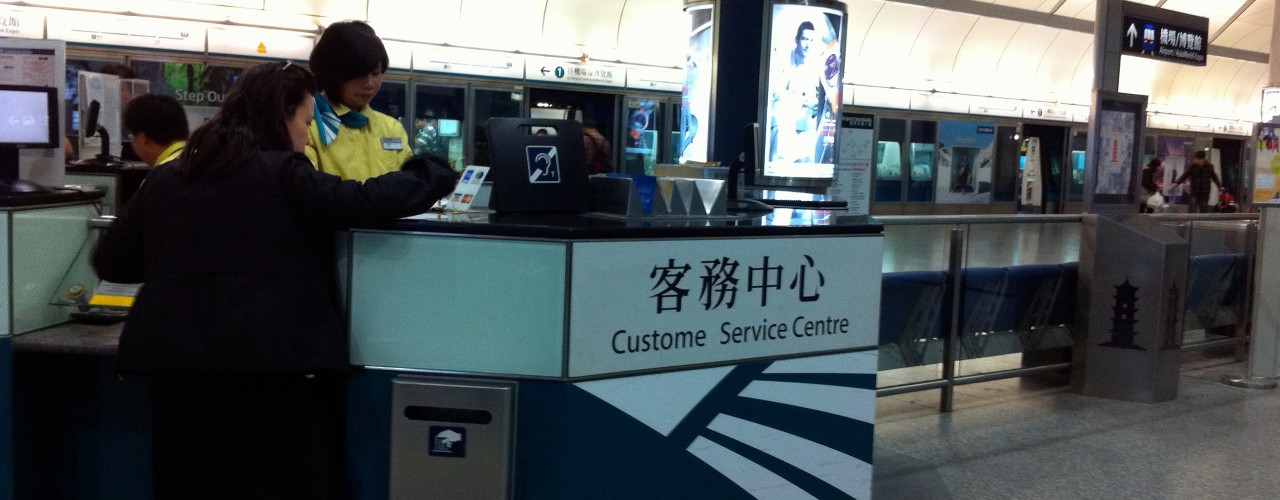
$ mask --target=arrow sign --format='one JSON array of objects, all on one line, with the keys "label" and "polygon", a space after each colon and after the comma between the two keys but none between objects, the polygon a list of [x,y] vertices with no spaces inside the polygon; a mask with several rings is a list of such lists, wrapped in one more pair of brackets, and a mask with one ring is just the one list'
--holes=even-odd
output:
[{"label": "arrow sign", "polygon": [[1129,38],[1129,47],[1133,47],[1135,39],[1137,35],[1136,25],[1131,23],[1125,35]]},{"label": "arrow sign", "polygon": [[547,75],[549,71],[544,65],[540,70],[542,75]]}]

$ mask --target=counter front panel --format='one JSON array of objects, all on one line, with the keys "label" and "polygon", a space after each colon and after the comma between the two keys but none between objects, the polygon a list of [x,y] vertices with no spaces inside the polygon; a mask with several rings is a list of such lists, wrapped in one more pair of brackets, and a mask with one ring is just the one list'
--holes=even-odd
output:
[{"label": "counter front panel", "polygon": [[562,376],[567,244],[398,233],[353,232],[350,283],[352,365],[551,377]]}]

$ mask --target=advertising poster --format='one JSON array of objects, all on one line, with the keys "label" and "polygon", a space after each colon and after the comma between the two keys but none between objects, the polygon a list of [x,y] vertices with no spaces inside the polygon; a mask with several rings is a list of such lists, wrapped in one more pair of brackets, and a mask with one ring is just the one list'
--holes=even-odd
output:
[{"label": "advertising poster", "polygon": [[995,124],[944,120],[939,123],[939,152],[937,162],[937,183],[935,197],[937,203],[990,203],[994,150]]},{"label": "advertising poster", "polygon": [[1168,136],[1158,136],[1157,141],[1157,157],[1162,162],[1154,176],[1158,187],[1171,203],[1182,203],[1182,189],[1175,189],[1173,185],[1174,181],[1185,172],[1189,157],[1188,150],[1193,142],[1186,137]]},{"label": "advertising poster", "polygon": [[712,79],[713,25],[713,8],[711,4],[689,6],[686,11],[691,25],[685,63],[685,79],[681,97],[680,134],[677,147],[679,162],[703,162],[708,160],[709,144]]},{"label": "advertising poster", "polygon": [[1099,112],[1099,128],[1102,150],[1097,154],[1096,171],[1097,184],[1094,194],[1117,195],[1129,194],[1131,174],[1139,167],[1133,164],[1135,117],[1134,113],[1117,111],[1103,110]]},{"label": "advertising poster", "polygon": [[818,179],[828,179],[833,175],[841,106],[842,55],[844,22],[843,13],[838,10],[809,5],[775,4],[772,11],[771,35],[769,39],[768,80],[767,86],[764,176]]},{"label": "advertising poster", "polygon": [[132,63],[138,79],[149,81],[151,94],[168,95],[178,100],[186,112],[190,128],[194,129],[215,115],[226,94],[242,70],[238,68],[215,66],[200,64],[187,64],[150,61],[137,61]]},{"label": "advertising poster", "polygon": [[828,191],[828,196],[834,200],[848,202],[848,213],[857,215],[869,213],[874,145],[874,115],[853,113],[844,113],[841,126],[838,161],[835,170],[835,179]]},{"label": "advertising poster", "polygon": [[1031,137],[1026,140],[1025,151],[1023,158],[1021,187],[1019,193],[1019,202],[1025,206],[1041,206],[1043,187],[1040,177],[1041,167],[1041,155],[1039,138]]},{"label": "advertising poster", "polygon": [[1260,124],[1255,135],[1256,157],[1252,198],[1253,201],[1263,201],[1275,198],[1280,191],[1276,185],[1276,180],[1280,175],[1280,137],[1280,125]]}]

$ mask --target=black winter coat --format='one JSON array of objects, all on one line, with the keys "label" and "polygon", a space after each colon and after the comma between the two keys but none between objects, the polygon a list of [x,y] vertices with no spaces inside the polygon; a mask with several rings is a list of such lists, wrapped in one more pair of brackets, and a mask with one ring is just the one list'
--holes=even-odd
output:
[{"label": "black winter coat", "polygon": [[444,167],[414,158],[403,169],[357,183],[315,170],[305,155],[291,152],[263,152],[225,178],[191,180],[179,175],[172,164],[160,166],[150,173],[113,228],[106,232],[94,253],[93,264],[101,278],[120,283],[144,283],[124,327],[119,349],[119,371],[134,373],[161,370],[255,370],[284,371],[344,369],[348,366],[348,343],[337,292],[334,253],[335,229],[421,213],[454,188],[454,174]]}]

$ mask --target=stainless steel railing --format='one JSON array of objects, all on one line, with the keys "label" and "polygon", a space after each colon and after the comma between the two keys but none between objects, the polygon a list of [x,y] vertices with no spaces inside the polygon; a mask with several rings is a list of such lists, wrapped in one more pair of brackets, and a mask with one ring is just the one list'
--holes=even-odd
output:
[{"label": "stainless steel railing", "polygon": [[[949,412],[954,408],[954,388],[961,385],[1067,370],[1072,366],[1068,361],[968,375],[958,374],[957,366],[960,361],[956,347],[962,333],[959,312],[964,300],[964,270],[969,267],[1012,266],[1027,264],[1059,264],[1079,261],[1081,215],[965,215],[943,216],[882,216],[874,218],[885,226],[885,261],[882,272],[937,270],[947,271],[947,295],[941,299],[950,306],[951,314],[943,335],[940,374],[937,378],[898,384],[877,389],[878,397],[940,388],[940,411]],[[1251,276],[1258,214],[1150,214],[1157,220],[1171,225],[1192,243],[1192,256],[1201,248],[1207,253],[1228,248],[1246,253],[1246,276]],[[1247,338],[1248,304],[1253,282],[1246,281],[1246,295],[1238,300],[1245,305],[1242,313],[1236,315],[1236,334],[1234,338],[1198,342],[1183,345],[1188,349],[1243,343]],[[1234,242],[1216,241],[1237,238]]]}]

